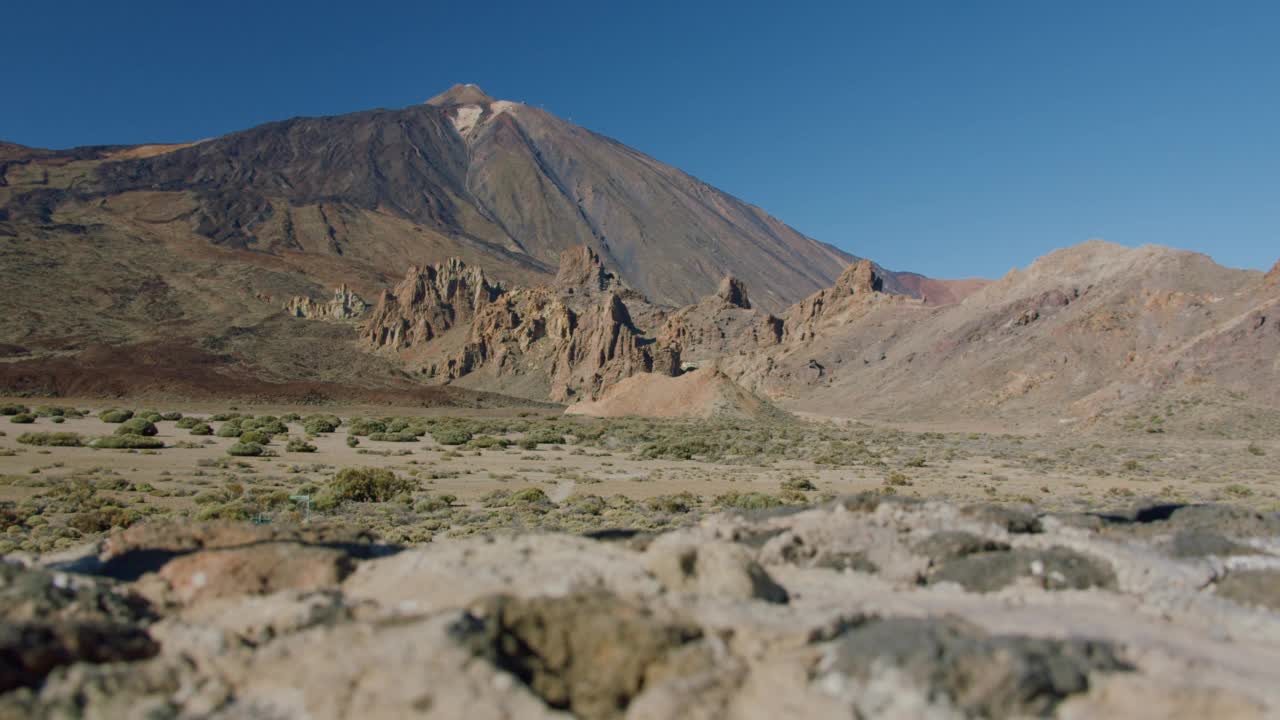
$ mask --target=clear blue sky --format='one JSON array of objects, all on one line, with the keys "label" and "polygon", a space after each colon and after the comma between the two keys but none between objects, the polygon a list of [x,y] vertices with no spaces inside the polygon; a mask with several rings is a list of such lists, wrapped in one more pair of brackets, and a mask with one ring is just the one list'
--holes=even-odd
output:
[{"label": "clear blue sky", "polygon": [[889,266],[938,276],[999,275],[1052,249],[1097,237],[1131,245],[1156,243],[1207,252],[1226,266],[1268,268],[1280,255],[1280,6],[1274,2],[1143,2],[1076,0],[820,2],[387,2],[372,0],[331,6],[313,2],[72,2],[10,2],[4,11],[6,57],[0,68],[0,139],[45,147],[199,139],[275,119],[413,104],[457,82],[474,82],[496,97],[533,103],[624,142],[762,207],[806,233]]}]

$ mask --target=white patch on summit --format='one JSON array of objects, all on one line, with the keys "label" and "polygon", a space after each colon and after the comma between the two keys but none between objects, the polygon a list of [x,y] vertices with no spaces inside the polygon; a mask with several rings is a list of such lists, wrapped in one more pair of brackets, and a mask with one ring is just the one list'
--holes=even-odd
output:
[{"label": "white patch on summit", "polygon": [[516,102],[508,101],[495,101],[490,106],[494,116],[513,110],[521,104]]},{"label": "white patch on summit", "polygon": [[483,110],[479,105],[467,105],[458,107],[455,115],[451,116],[451,120],[455,128],[464,138],[468,137],[470,133],[477,125]]}]

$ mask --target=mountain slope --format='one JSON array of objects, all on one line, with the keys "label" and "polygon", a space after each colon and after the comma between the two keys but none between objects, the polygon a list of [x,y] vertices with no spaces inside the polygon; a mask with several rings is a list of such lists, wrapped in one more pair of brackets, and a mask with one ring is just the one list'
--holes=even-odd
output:
[{"label": "mountain slope", "polygon": [[784,339],[777,347],[721,356],[721,366],[740,383],[793,409],[829,415],[905,419],[983,419],[1003,424],[1051,427],[1132,412],[1148,403],[1239,401],[1261,408],[1280,407],[1280,323],[1280,284],[1266,280],[1261,272],[1225,269],[1203,255],[1150,246],[1135,249],[1094,241],[1050,254],[948,307],[936,307],[870,290],[843,293],[838,303],[819,293],[786,313]]},{"label": "mountain slope", "polygon": [[[397,110],[376,110],[340,116],[286,120],[156,154],[125,153],[80,157],[79,175],[65,188],[27,177],[26,216],[45,217],[54,206],[72,199],[109,198],[136,192],[187,193],[196,203],[189,214],[175,220],[219,245],[268,253],[298,252],[351,257],[393,276],[410,263],[426,264],[466,256],[499,279],[529,280],[529,274],[550,273],[563,250],[581,244],[595,249],[626,282],[659,303],[681,305],[709,293],[726,272],[750,282],[762,307],[778,309],[832,282],[850,256],[804,236],[758,209],[638,152],[530,106],[490,99],[474,86],[458,86],[424,104]],[[413,235],[428,237],[431,243],[415,256]]]}]

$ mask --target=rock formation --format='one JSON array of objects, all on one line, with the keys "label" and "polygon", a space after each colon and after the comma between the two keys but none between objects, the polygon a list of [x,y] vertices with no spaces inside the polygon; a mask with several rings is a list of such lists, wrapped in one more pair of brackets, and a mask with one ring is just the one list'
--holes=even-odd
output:
[{"label": "rock formation", "polygon": [[902,296],[891,296],[883,293],[884,282],[870,261],[862,260],[848,266],[831,288],[820,290],[788,309],[784,316],[785,335],[791,340],[802,341],[812,339],[821,324],[832,318],[863,312],[881,301],[907,299]]},{"label": "rock formation", "polygon": [[470,321],[479,310],[502,294],[502,286],[490,283],[481,269],[467,267],[460,259],[452,258],[445,263],[424,268],[411,267],[402,281],[392,289],[384,291],[365,326],[365,340],[375,348],[405,349],[430,341],[459,324]]},{"label": "rock formation", "polygon": [[284,308],[293,317],[305,319],[334,320],[352,320],[361,317],[371,306],[358,295],[349,289],[346,284],[342,284],[334,293],[333,299],[328,302],[319,302],[309,297],[297,296],[290,300]]},{"label": "rock formation", "polygon": [[752,309],[749,301],[745,284],[737,278],[728,274],[721,282],[716,293],[717,297],[727,305],[743,309]]},{"label": "rock formation", "polygon": [[[605,387],[637,373],[679,374],[679,348],[652,341],[635,323],[625,298],[651,312],[656,310],[604,268],[599,254],[582,246],[565,252],[554,285],[510,290],[487,282],[482,272],[469,268],[459,260],[424,270],[414,268],[394,290],[386,292],[365,325],[364,339],[372,348],[413,352],[429,376],[454,382],[483,371],[488,379],[500,380],[539,375],[538,385],[555,401],[595,398]],[[456,327],[459,334],[451,343],[443,337]]]},{"label": "rock formation", "polygon": [[555,287],[568,294],[579,293],[592,294],[620,287],[620,283],[614,274],[606,270],[600,257],[593,249],[583,245],[568,249],[561,254],[559,267],[555,280]]},{"label": "rock formation", "polygon": [[1280,285],[1280,261],[1277,262],[1265,277],[1267,284],[1273,286]]}]

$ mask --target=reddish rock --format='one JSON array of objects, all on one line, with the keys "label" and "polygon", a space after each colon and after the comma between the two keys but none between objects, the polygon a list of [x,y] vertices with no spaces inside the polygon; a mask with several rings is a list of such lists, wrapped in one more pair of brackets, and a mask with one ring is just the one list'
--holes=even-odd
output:
[{"label": "reddish rock", "polygon": [[732,275],[728,275],[722,280],[715,296],[729,306],[745,309],[751,308],[745,285],[742,281]]},{"label": "reddish rock", "polygon": [[578,246],[564,251],[561,255],[559,268],[555,282],[556,289],[568,293],[594,293],[620,287],[620,283],[615,275],[606,270],[599,255],[592,249],[586,246]]},{"label": "reddish rock", "polygon": [[287,589],[316,590],[335,585],[343,580],[354,568],[354,561],[347,553],[339,549],[288,542],[269,542],[238,547],[206,550],[178,557],[165,564],[157,574],[169,585],[175,599],[185,605],[209,599],[248,595],[263,595]]},{"label": "reddish rock", "polygon": [[425,268],[411,267],[402,281],[391,290],[384,292],[364,327],[364,338],[372,347],[402,349],[430,341],[456,325],[469,321],[477,311],[493,301],[503,292],[501,286],[489,282],[481,269],[467,267],[460,259],[452,258],[445,263]]}]

